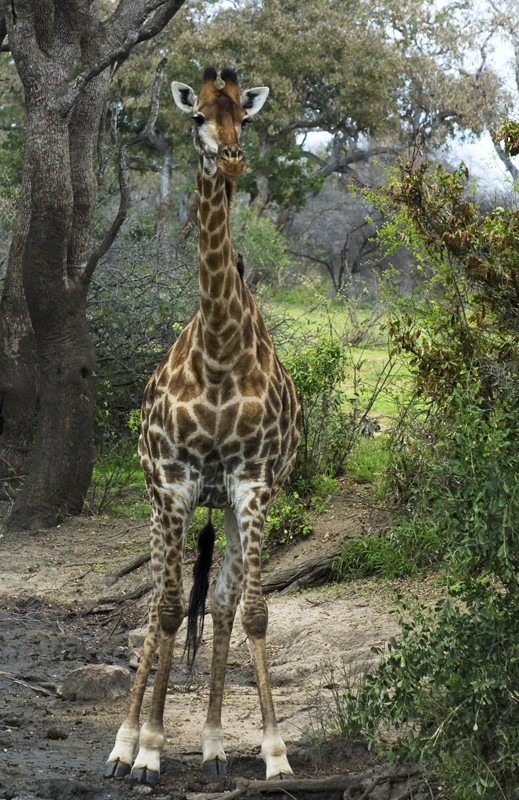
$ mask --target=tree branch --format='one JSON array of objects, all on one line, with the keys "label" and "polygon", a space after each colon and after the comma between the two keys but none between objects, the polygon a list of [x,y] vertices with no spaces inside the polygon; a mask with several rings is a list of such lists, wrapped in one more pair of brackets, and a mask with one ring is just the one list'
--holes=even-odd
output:
[{"label": "tree branch", "polygon": [[81,280],[84,285],[88,285],[99,260],[104,256],[113,243],[126,217],[130,204],[130,194],[128,178],[128,166],[126,156],[128,148],[147,139],[156,122],[158,116],[160,91],[162,76],[167,61],[164,57],[157,66],[155,78],[152,89],[149,115],[146,123],[141,131],[121,144],[119,151],[118,166],[118,173],[120,192],[120,201],[118,211],[109,231],[101,243],[94,249],[89,258],[82,275]]},{"label": "tree branch", "polygon": [[[236,780],[236,787],[235,791],[200,794],[198,800],[236,800],[243,798],[253,798],[278,792],[290,797],[296,793],[301,797],[330,797],[342,792],[345,800],[352,800],[354,791],[359,800],[367,800],[371,797],[375,798],[375,789],[385,783],[390,788],[395,784],[405,782],[409,788],[408,797],[412,796],[411,791],[422,782],[422,771],[417,767],[400,767],[395,764],[368,769],[358,773],[339,774],[328,777],[316,778],[293,778],[282,780]],[[401,799],[407,795],[400,793]]]},{"label": "tree branch", "polygon": [[269,144],[273,144],[287,137],[291,133],[297,130],[303,131],[306,130],[320,130],[323,124],[319,122],[311,123],[303,119],[299,120],[294,120],[282,129],[274,134],[267,134],[267,141]]},{"label": "tree branch", "polygon": [[[115,47],[95,64],[83,72],[77,77],[61,107],[61,114],[66,117],[73,108],[85,85],[108,67],[127,58],[133,48],[138,42],[147,40],[158,33],[170,20],[186,0],[154,0],[145,4],[132,20],[121,44]],[[109,41],[113,36],[109,24],[113,17],[108,22],[105,30]],[[122,19],[119,15],[118,25]],[[151,22],[148,18],[153,15]]]},{"label": "tree branch", "polygon": [[177,12],[186,0],[170,0],[170,2],[164,5],[160,4],[161,6],[154,14],[152,18],[148,20],[143,26],[138,41],[140,42],[152,38],[163,29]]},{"label": "tree branch", "polygon": [[512,161],[511,157],[507,157],[504,151],[496,141],[493,144],[495,152],[504,166],[511,176],[515,183],[519,183],[519,170]]},{"label": "tree branch", "polygon": [[10,49],[7,43],[5,45],[4,40],[7,34],[7,28],[5,14],[5,0],[0,0],[0,48],[3,52],[11,50]]},{"label": "tree branch", "polygon": [[398,155],[398,149],[391,147],[382,147],[378,148],[372,148],[368,150],[357,150],[346,156],[332,159],[319,170],[321,174],[328,176],[336,172],[342,173],[347,172],[352,164],[364,161],[368,161],[376,156],[385,155]]}]

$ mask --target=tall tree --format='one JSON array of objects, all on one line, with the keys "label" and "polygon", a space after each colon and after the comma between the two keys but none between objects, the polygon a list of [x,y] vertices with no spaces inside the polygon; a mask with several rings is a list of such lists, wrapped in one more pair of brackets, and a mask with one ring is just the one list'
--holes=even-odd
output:
[{"label": "tall tree", "polygon": [[[249,130],[244,145],[251,168],[239,186],[250,193],[259,212],[271,201],[284,210],[302,206],[309,192],[320,188],[325,177],[333,173],[350,174],[360,162],[392,158],[418,139],[421,145],[439,145],[449,134],[463,132],[478,134],[506,112],[508,96],[490,61],[478,62],[479,43],[488,37],[488,25],[479,8],[468,13],[469,0],[449,0],[440,6],[433,0],[382,0],[376,5],[365,0],[236,0],[232,4],[210,3],[206,0],[192,0],[181,9],[179,32],[173,39],[167,30],[146,46],[168,54],[168,78],[195,83],[201,64],[230,65],[251,85],[268,84],[271,90],[265,113]],[[167,177],[171,150],[175,155],[173,178],[180,185],[197,166],[188,147],[190,121],[175,122],[167,105],[160,112],[157,135],[152,140],[154,164]],[[125,108],[120,121],[130,129],[142,111],[143,70],[132,68],[125,70]],[[327,152],[309,152],[304,135],[321,130],[333,137]]]},{"label": "tall tree", "polygon": [[[356,163],[401,152],[417,139],[423,144],[439,145],[451,132],[468,131],[477,134],[506,110],[507,94],[489,61],[481,65],[466,58],[468,52],[477,53],[474,26],[476,16],[468,0],[448,0],[440,5],[432,0],[383,0],[376,4],[363,0],[237,0],[207,12],[207,3],[186,6],[181,12],[185,19],[170,62],[189,81],[201,62],[233,66],[251,84],[264,83],[270,86],[269,104],[249,134],[260,154],[243,185],[251,192],[260,208],[272,199],[283,207],[299,204],[319,176],[349,172]],[[333,138],[328,152],[319,159],[305,148],[304,134],[323,130]],[[483,34],[481,26],[476,30],[480,41]]]},{"label": "tall tree", "polygon": [[97,141],[112,72],[128,57],[135,45],[153,37],[165,27],[185,0],[121,0],[102,11],[100,0],[5,0],[0,3],[0,38],[6,40],[23,86],[27,115],[26,144],[21,193],[0,309],[0,443],[2,463],[10,473],[27,474],[7,524],[14,529],[54,525],[62,513],[79,513],[89,484],[93,461],[93,400],[95,357],[86,321],[85,305],[88,289],[97,261],[112,241],[124,215],[119,213],[105,241],[92,250],[91,231],[97,195],[97,182],[94,166]]}]

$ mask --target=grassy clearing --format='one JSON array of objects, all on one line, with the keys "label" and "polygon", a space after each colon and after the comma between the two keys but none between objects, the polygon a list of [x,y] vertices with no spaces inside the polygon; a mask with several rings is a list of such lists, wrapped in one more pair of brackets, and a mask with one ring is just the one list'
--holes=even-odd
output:
[{"label": "grassy clearing", "polygon": [[344,344],[348,356],[343,387],[347,398],[347,402],[363,410],[369,407],[369,414],[379,419],[381,428],[387,428],[397,416],[399,406],[408,386],[408,372],[404,361],[391,356],[388,350],[384,312],[377,306],[364,304],[341,297],[330,299],[325,298],[326,285],[314,285],[307,281],[303,284],[289,288],[269,287],[259,292],[259,305],[270,310],[278,317],[286,319],[293,328],[295,338],[303,341],[314,340],[333,330]]}]

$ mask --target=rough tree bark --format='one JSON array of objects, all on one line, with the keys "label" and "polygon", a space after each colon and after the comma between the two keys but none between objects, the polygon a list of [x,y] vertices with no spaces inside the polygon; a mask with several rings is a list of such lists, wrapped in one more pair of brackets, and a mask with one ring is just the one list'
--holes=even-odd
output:
[{"label": "rough tree bark", "polygon": [[12,487],[16,487],[26,474],[29,462],[34,428],[38,374],[37,370],[34,337],[23,289],[22,263],[26,234],[30,217],[30,177],[27,167],[23,174],[21,194],[9,254],[9,266],[0,303],[0,479],[7,479]]},{"label": "rough tree bark", "polygon": [[173,155],[165,137],[156,125],[148,137],[150,145],[156,153],[160,156],[161,160],[158,203],[156,223],[156,233],[159,244],[163,247],[168,244],[168,222],[170,213],[171,201],[171,180],[173,168]]},{"label": "rough tree bark", "polygon": [[[9,47],[24,88],[28,119],[23,191],[10,254],[1,310],[0,341],[0,455],[12,473],[28,473],[7,524],[11,530],[55,525],[63,514],[80,512],[88,486],[93,463],[93,409],[95,356],[86,321],[85,306],[90,281],[102,248],[91,254],[91,228],[98,189],[93,166],[99,128],[113,67],[122,62],[137,43],[150,38],[163,29],[185,0],[120,0],[111,16],[101,23],[98,1],[74,0],[10,0],[0,4],[0,34],[7,34]],[[34,444],[31,452],[37,385],[40,393]]]}]

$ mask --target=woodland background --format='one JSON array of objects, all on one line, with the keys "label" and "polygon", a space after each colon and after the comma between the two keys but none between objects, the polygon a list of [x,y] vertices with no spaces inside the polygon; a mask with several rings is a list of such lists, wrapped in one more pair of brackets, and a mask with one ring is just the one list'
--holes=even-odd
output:
[{"label": "woodland background", "polygon": [[[148,513],[135,452],[140,401],[146,381],[197,305],[195,158],[188,121],[174,110],[168,82],[179,79],[197,89],[204,66],[233,67],[243,86],[269,85],[269,102],[245,139],[248,173],[240,181],[233,222],[234,240],[281,357],[295,377],[303,408],[303,435],[296,470],[271,514],[266,537],[267,549],[309,532],[314,518],[346,479],[369,481],[377,500],[391,504],[396,521],[389,531],[345,545],[335,575],[437,575],[443,600],[433,607],[400,605],[401,632],[361,684],[338,692],[336,722],[341,731],[376,742],[392,756],[439,769],[454,798],[517,797],[519,742],[516,723],[518,702],[519,432],[519,214],[516,203],[518,136],[519,42],[513,2],[394,2],[265,0],[261,2],[18,0],[1,3],[0,212],[0,469],[7,533],[56,525],[71,513]],[[468,160],[458,163],[461,144],[484,141],[491,169],[476,177]]]}]

